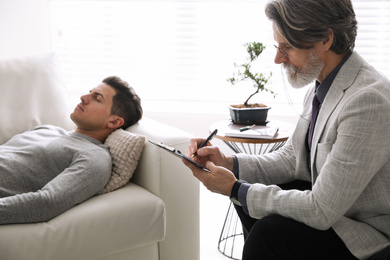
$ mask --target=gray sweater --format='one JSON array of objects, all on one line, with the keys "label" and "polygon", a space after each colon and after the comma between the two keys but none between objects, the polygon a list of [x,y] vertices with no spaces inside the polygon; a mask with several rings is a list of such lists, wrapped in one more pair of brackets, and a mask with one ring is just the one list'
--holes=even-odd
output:
[{"label": "gray sweater", "polygon": [[47,221],[100,192],[107,182],[110,176],[112,163],[108,148],[96,139],[74,132],[67,132],[59,127],[44,125],[15,136],[6,143],[0,146],[0,224],[38,222]]}]

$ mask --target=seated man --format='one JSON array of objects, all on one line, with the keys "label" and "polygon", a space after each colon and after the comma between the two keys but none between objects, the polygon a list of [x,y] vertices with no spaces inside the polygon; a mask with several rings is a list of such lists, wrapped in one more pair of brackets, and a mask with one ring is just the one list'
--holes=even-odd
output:
[{"label": "seated man", "polygon": [[126,82],[117,77],[108,77],[88,94],[81,97],[81,101],[71,114],[71,118],[76,125],[76,131],[68,132],[58,127],[49,125],[39,126],[31,130],[13,137],[6,143],[0,146],[0,224],[40,222],[49,220],[78,204],[97,194],[103,189],[110,177],[112,162],[108,149],[103,143],[109,134],[119,128],[125,129],[139,121],[143,115],[139,97],[135,92]]},{"label": "seated man", "polygon": [[294,132],[283,147],[276,151],[263,155],[238,154],[231,156],[224,156],[217,147],[207,146],[197,150],[204,139],[193,139],[187,155],[197,152],[195,159],[210,170],[211,175],[184,161],[192,170],[195,175],[209,190],[230,196],[242,223],[245,239],[242,260],[261,259],[310,259],[341,259],[345,260],[367,259],[390,245],[390,134],[390,81],[365,61],[354,49],[357,32],[357,21],[351,0],[271,0],[266,6],[266,15],[272,22],[276,48],[275,63],[282,65],[292,86],[299,88],[312,83],[305,97],[303,111],[298,121]]}]

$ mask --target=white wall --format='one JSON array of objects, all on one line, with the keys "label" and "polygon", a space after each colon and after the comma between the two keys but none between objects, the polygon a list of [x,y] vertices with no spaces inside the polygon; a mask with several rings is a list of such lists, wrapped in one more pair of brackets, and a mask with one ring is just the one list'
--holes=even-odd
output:
[{"label": "white wall", "polygon": [[51,51],[50,31],[48,9],[48,0],[0,0],[0,59],[44,53]]},{"label": "white wall", "polygon": [[[50,34],[50,28],[48,0],[0,0],[0,59],[44,53],[52,50]],[[210,109],[210,104],[205,104],[201,107],[196,108],[197,113],[194,113],[193,108],[184,102],[177,104],[171,104],[178,107],[177,112],[171,112],[176,110],[170,108],[166,101],[159,101],[161,108],[157,110],[146,108],[151,107],[149,103],[144,101],[145,109],[145,116],[158,120],[185,130],[196,136],[204,136],[208,135],[208,127],[216,121],[223,120],[229,116],[227,107],[222,104],[216,108]],[[285,113],[291,109],[283,110],[283,113],[277,112],[281,109],[272,109],[270,113],[272,118],[279,120],[285,120],[295,122],[297,116],[285,117]]]}]

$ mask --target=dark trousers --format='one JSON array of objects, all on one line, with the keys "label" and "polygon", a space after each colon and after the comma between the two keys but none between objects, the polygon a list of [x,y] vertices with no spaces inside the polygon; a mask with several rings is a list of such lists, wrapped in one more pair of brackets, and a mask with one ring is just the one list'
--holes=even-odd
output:
[{"label": "dark trousers", "polygon": [[[235,207],[242,223],[245,241],[242,260],[274,260],[278,259],[283,260],[314,260],[331,259],[356,260],[357,258],[351,254],[343,242],[331,228],[325,231],[317,230],[297,221],[277,215],[270,215],[260,219],[254,219],[249,216],[243,211],[242,207],[236,206]],[[298,181],[285,185],[278,185],[283,189],[295,189],[304,190],[312,188],[310,183]]]}]

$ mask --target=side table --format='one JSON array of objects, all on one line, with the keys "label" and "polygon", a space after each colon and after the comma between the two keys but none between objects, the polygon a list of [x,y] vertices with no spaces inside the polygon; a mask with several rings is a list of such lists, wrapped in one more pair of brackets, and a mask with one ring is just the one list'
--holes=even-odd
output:
[{"label": "side table", "polygon": [[[244,153],[258,155],[275,151],[284,145],[293,130],[294,126],[291,124],[277,121],[273,121],[269,123],[278,126],[279,130],[275,138],[271,139],[238,138],[236,137],[226,137],[224,133],[231,129],[232,123],[229,119],[212,124],[209,128],[210,133],[218,128],[218,132],[215,138],[222,140],[226,145],[236,153]],[[218,244],[218,250],[224,255],[232,259],[241,260],[242,250],[244,242],[241,223],[232,203],[230,202],[229,206],[221,232]],[[240,246],[236,246],[238,243]]]}]

